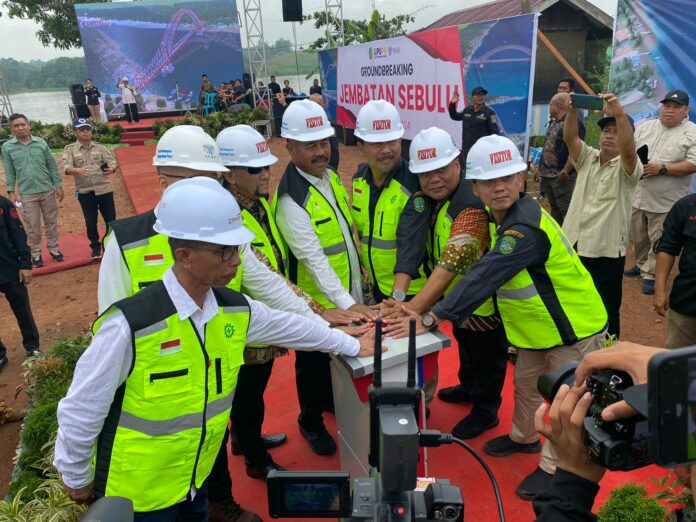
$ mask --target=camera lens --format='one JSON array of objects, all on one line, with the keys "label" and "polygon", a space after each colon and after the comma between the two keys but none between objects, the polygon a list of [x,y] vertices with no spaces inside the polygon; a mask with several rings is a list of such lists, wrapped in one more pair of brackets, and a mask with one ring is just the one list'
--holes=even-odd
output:
[{"label": "camera lens", "polygon": [[448,505],[441,509],[440,516],[439,520],[450,521],[455,521],[459,518],[460,511],[459,507],[452,505]]},{"label": "camera lens", "polygon": [[538,378],[537,389],[546,401],[552,402],[561,385],[566,384],[571,387],[574,385],[575,371],[579,363],[576,361],[570,361],[552,372],[543,374]]}]

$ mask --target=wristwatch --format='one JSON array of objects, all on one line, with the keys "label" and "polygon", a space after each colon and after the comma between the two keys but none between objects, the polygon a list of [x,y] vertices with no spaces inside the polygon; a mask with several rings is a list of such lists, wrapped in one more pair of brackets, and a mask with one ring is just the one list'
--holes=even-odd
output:
[{"label": "wristwatch", "polygon": [[436,319],[434,315],[429,312],[421,316],[421,321],[423,326],[428,329],[432,329],[436,324]]},{"label": "wristwatch", "polygon": [[391,296],[395,301],[400,302],[404,302],[406,297],[406,293],[402,290],[400,289],[396,289],[392,292]]},{"label": "wristwatch", "polygon": [[668,175],[668,170],[666,164],[661,164],[661,167],[658,172],[660,176],[661,175],[664,176]]}]

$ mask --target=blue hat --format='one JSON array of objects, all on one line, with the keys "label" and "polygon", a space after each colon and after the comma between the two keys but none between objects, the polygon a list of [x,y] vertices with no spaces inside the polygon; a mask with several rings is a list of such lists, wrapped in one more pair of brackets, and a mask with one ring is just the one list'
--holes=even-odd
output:
[{"label": "blue hat", "polygon": [[92,125],[89,119],[83,118],[75,118],[72,124],[74,129],[87,126],[91,128],[92,128]]}]

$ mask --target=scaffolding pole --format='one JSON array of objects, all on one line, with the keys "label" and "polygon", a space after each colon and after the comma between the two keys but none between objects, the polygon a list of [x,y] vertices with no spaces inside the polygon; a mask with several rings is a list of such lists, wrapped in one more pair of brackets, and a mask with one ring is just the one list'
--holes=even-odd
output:
[{"label": "scaffolding pole", "polygon": [[13,112],[12,106],[9,98],[9,94],[1,70],[0,72],[0,127],[7,125],[9,126],[9,117]]},{"label": "scaffolding pole", "polygon": [[264,91],[259,90],[257,81],[261,80],[267,83],[268,79],[265,52],[265,45],[262,16],[261,7],[261,0],[244,0],[243,5],[245,19],[249,69],[251,76],[253,99],[254,105],[259,108],[263,107],[262,103],[265,99],[269,116],[268,119],[272,120],[272,112],[271,95],[270,90],[266,84]]},{"label": "scaffolding pole", "polygon": [[[344,22],[342,4],[342,0],[325,0],[325,10],[327,18],[327,33],[328,47],[332,48],[345,45]],[[335,25],[331,22],[335,20]]]}]

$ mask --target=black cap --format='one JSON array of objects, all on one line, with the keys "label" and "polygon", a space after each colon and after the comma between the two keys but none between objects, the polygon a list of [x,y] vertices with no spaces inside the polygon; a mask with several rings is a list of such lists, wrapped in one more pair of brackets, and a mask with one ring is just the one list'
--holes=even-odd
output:
[{"label": "black cap", "polygon": [[488,91],[484,88],[481,86],[476,86],[472,91],[472,95],[482,94],[484,95],[488,94]]},{"label": "black cap", "polygon": [[[616,120],[614,116],[608,116],[601,118],[597,123],[601,130],[602,129],[609,123],[615,123]],[[634,132],[635,128],[634,121],[631,116],[627,115],[628,120],[631,127]]]},{"label": "black cap", "polygon": [[673,101],[681,105],[689,106],[689,95],[685,91],[679,90],[673,90],[668,92],[664,99],[659,103],[664,103],[668,101]]}]

